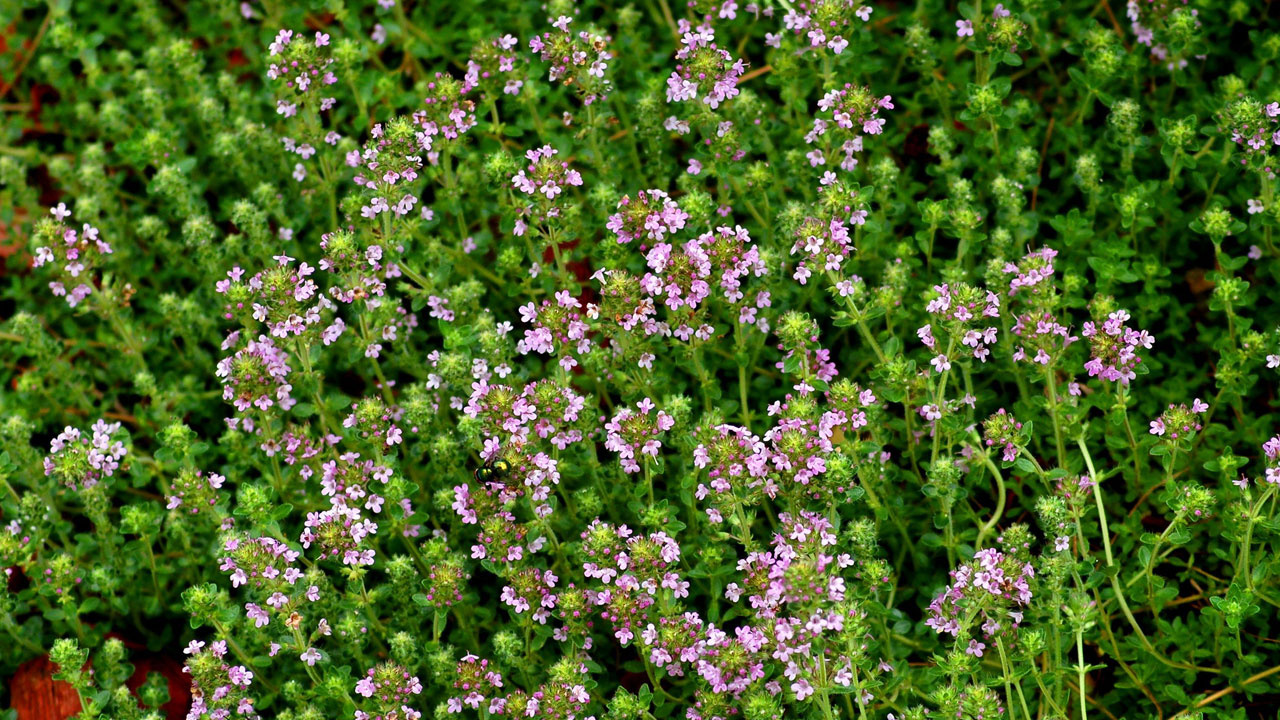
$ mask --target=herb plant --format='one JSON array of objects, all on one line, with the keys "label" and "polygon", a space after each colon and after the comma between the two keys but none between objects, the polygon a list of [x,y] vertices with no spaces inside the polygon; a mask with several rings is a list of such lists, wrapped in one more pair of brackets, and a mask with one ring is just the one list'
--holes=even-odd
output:
[{"label": "herb plant", "polygon": [[[611,720],[1273,718],[1280,703],[1280,424],[1275,411],[1280,349],[1277,159],[1280,155],[1280,31],[1270,4],[1225,0],[881,0],[411,3],[403,0],[0,1],[0,357],[0,679],[46,654],[81,701],[79,718],[159,718],[169,693],[160,678],[129,684],[135,659],[151,652],[183,662],[190,718]],[[18,696],[0,688],[0,717],[24,717]]]}]

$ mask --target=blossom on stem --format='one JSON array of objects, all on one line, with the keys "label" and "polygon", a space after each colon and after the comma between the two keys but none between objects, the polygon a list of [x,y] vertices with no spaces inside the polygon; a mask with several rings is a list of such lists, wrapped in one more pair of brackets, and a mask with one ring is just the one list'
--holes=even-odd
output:
[{"label": "blossom on stem", "polygon": [[708,23],[686,30],[681,39],[681,45],[676,54],[677,66],[667,80],[667,102],[681,102],[700,98],[703,103],[714,109],[724,102],[738,95],[737,81],[745,71],[745,65],[740,58],[735,60],[729,52],[716,44],[714,31]]}]

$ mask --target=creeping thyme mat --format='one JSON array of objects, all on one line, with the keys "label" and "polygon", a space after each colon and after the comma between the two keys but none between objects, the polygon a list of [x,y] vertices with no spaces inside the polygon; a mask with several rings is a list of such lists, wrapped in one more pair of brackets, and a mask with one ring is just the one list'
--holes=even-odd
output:
[{"label": "creeping thyme mat", "polygon": [[[0,648],[0,720],[47,718],[357,720],[925,720],[1275,719],[1280,702],[1280,420],[1275,413],[1280,354],[1276,171],[1280,147],[1280,18],[1269,0],[720,0],[410,2],[406,0],[0,1]],[[63,698],[63,712],[37,708],[32,688]]]}]

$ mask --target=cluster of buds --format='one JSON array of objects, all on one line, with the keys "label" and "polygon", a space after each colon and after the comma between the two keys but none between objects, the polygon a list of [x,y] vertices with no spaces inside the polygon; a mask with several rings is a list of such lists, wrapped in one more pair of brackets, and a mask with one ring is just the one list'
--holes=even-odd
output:
[{"label": "cluster of buds", "polygon": [[611,83],[605,76],[609,61],[613,59],[613,53],[608,49],[611,37],[591,30],[570,31],[569,27],[573,20],[566,16],[560,16],[550,24],[556,29],[534,37],[529,40],[530,49],[544,61],[550,63],[549,81],[575,87],[586,106],[604,100],[611,87]]},{"label": "cluster of buds", "polygon": [[1228,135],[1244,154],[1241,163],[1275,176],[1275,169],[1271,162],[1271,151],[1274,146],[1280,146],[1280,103],[1274,102],[1265,104],[1251,96],[1246,95],[1231,101],[1217,116],[1220,131]]},{"label": "cluster of buds", "polygon": [[[348,228],[323,234],[319,245],[325,254],[318,263],[319,268],[331,274],[331,280],[337,280],[328,288],[329,295],[338,302],[349,304],[362,300],[381,297],[386,294],[387,280],[400,276],[400,270],[394,263],[385,261],[385,252],[382,245],[374,243],[363,245],[358,236]],[[334,332],[345,327],[338,318],[334,322]],[[325,333],[326,340],[336,336]]]},{"label": "cluster of buds", "polygon": [[202,509],[216,505],[219,499],[219,491],[225,482],[225,477],[216,473],[205,473],[198,469],[183,468],[173,482],[167,500],[166,509],[172,510],[183,507],[193,515],[199,513]]},{"label": "cluster of buds", "polygon": [[34,268],[52,264],[57,269],[57,278],[49,283],[48,287],[55,296],[65,297],[70,307],[75,307],[93,292],[95,272],[105,256],[113,252],[112,246],[100,238],[98,229],[85,222],[79,231],[64,222],[72,215],[64,203],[60,203],[50,211],[54,219],[45,219],[37,223],[34,235]]},{"label": "cluster of buds", "polygon": [[[1189,0],[1129,0],[1126,4],[1126,14],[1138,43],[1149,47],[1151,56],[1163,62],[1169,70],[1186,67],[1188,60],[1182,55],[1194,39],[1196,31],[1201,25],[1198,8],[1189,7]],[[1175,49],[1177,57],[1170,59],[1170,48]]]},{"label": "cluster of buds", "polygon": [[1019,446],[1026,446],[1027,439],[1022,431],[1022,423],[1004,409],[1000,409],[983,422],[985,441],[986,447],[1002,447],[1003,451],[1002,459],[1006,462],[1012,462],[1017,458]]},{"label": "cluster of buds", "polygon": [[[819,345],[819,327],[817,321],[805,312],[788,311],[779,318],[776,331],[779,341],[777,347],[783,357],[775,366],[785,374],[796,376],[801,382],[795,388],[801,396],[807,398],[815,388],[810,382],[815,379],[822,383],[829,383],[837,376],[836,365],[831,360],[831,351]],[[788,410],[792,399],[789,395],[785,401],[770,407],[770,414]],[[806,400],[806,404],[796,409],[802,417],[813,405]]]},{"label": "cluster of buds", "polygon": [[455,553],[436,553],[438,557],[430,559],[429,569],[426,577],[422,584],[422,591],[428,605],[437,609],[447,609],[464,600],[464,592],[468,589],[471,576],[466,567],[464,557]]},{"label": "cluster of buds", "polygon": [[712,109],[740,94],[736,84],[745,71],[745,65],[739,57],[736,61],[729,52],[716,44],[714,31],[710,25],[704,24],[695,28],[685,27],[680,46],[676,54],[677,65],[667,81],[667,102],[677,102],[698,99]]},{"label": "cluster of buds", "polygon": [[379,398],[365,398],[352,403],[351,413],[343,421],[343,428],[354,428],[362,437],[378,445],[389,448],[402,443],[403,433],[397,423],[403,415],[403,409],[398,406],[388,406]]},{"label": "cluster of buds", "polygon": [[981,16],[973,20],[963,19],[955,21],[956,34],[958,38],[970,37],[982,41],[993,50],[1016,52],[1022,35],[1026,27],[1024,23],[1013,15],[1002,3],[998,3],[992,11],[989,17]]},{"label": "cluster of buds", "polygon": [[1208,405],[1196,397],[1189,409],[1186,404],[1175,405],[1170,403],[1167,409],[1158,417],[1150,422],[1149,434],[1165,437],[1172,441],[1187,440],[1202,428],[1199,416],[1208,410]]}]

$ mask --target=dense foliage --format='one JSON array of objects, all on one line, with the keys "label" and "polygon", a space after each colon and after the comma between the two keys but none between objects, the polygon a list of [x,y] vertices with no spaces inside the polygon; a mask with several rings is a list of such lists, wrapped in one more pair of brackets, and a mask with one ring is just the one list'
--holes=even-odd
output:
[{"label": "dense foliage", "polygon": [[425,717],[665,720],[1273,717],[1280,698],[1280,437],[1274,402],[1280,358],[1276,175],[1280,144],[1280,28],[1268,3],[1220,0],[875,0],[410,3],[403,0],[0,1],[5,26],[0,65],[0,679],[46,653],[84,703],[80,717],[157,718],[168,691],[157,678],[130,694],[131,657],[146,650],[182,660],[193,691],[188,717],[387,720]]}]

